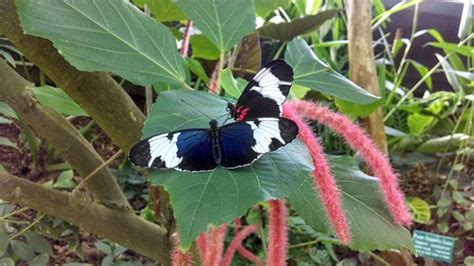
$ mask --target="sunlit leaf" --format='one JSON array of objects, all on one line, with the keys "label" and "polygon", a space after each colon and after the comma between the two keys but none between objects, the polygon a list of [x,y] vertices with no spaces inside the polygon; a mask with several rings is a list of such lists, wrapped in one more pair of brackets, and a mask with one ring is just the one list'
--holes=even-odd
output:
[{"label": "sunlit leaf", "polygon": [[431,213],[430,208],[428,203],[422,199],[418,197],[414,197],[407,200],[407,204],[411,211],[413,218],[415,222],[425,224],[429,223],[429,222],[431,218]]},{"label": "sunlit leaf", "polygon": [[190,42],[192,49],[192,56],[196,58],[202,58],[212,60],[219,58],[220,54],[220,53],[217,47],[207,38],[204,35],[200,34],[195,34],[197,35],[192,35],[190,38]]},{"label": "sunlit leaf", "polygon": [[0,146],[4,146],[13,148],[17,150],[19,150],[18,146],[13,142],[9,139],[5,137],[0,137]]},{"label": "sunlit leaf", "polygon": [[61,89],[49,86],[45,85],[47,86],[38,87],[33,90],[36,97],[42,105],[50,107],[57,111],[66,115],[85,116],[89,115],[76,103]]},{"label": "sunlit leaf", "polygon": [[244,89],[248,82],[242,79],[238,78],[237,79],[233,77],[232,72],[231,70],[227,68],[222,71],[221,76],[221,84],[224,89],[226,97],[227,96],[229,96],[235,99],[239,97]]},{"label": "sunlit leaf", "polygon": [[24,0],[17,0],[16,4],[23,29],[29,34],[49,39],[66,59],[78,69],[86,71],[111,71],[137,84],[144,85],[149,85],[159,81],[180,84],[184,84],[186,77],[186,72],[183,61],[177,51],[176,40],[168,28],[142,12],[126,0],[105,1],[43,0],[34,1]]},{"label": "sunlit leaf", "polygon": [[254,4],[252,0],[242,0],[238,1],[232,0],[177,0],[176,4],[185,14],[187,18],[191,19],[207,38],[218,48],[220,52],[225,52],[235,45],[242,37],[254,31],[256,21]]},{"label": "sunlit leaf", "polygon": [[334,96],[343,100],[360,104],[367,104],[375,102],[379,98],[373,95],[361,88],[351,81],[330,68],[319,59],[316,56],[304,40],[296,39],[289,43],[285,55],[285,59],[293,68],[295,74],[294,77],[294,84],[310,88],[317,91]]},{"label": "sunlit leaf", "polygon": [[145,3],[150,10],[153,16],[162,22],[174,21],[179,20],[184,20],[185,18],[183,13],[176,5],[174,0],[133,0],[134,3],[143,8]]},{"label": "sunlit leaf", "polygon": [[264,18],[268,16],[271,12],[280,7],[284,9],[286,8],[291,4],[291,0],[255,0],[255,6],[257,15],[258,15]]}]

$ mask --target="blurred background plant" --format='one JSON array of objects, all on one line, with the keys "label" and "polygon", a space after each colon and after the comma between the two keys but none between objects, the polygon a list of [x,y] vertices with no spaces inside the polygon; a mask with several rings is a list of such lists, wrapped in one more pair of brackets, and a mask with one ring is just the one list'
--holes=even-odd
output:
[{"label": "blurred background plant", "polygon": [[[356,119],[365,117],[378,107],[382,107],[391,161],[400,172],[400,183],[406,195],[415,221],[414,229],[458,237],[453,264],[472,264],[474,252],[473,165],[474,64],[472,3],[468,1],[392,1],[373,0],[373,42],[381,99],[369,105],[351,103],[299,85],[292,88],[291,98],[313,100]],[[298,36],[307,42],[316,56],[337,72],[348,75],[347,22],[343,0],[281,0],[275,1],[255,0],[259,36],[255,34],[245,37],[234,50],[221,78],[224,96],[236,97],[247,83],[243,80],[252,76],[262,63],[283,55],[288,41]],[[37,265],[45,265],[49,262],[62,263],[84,260],[105,265],[130,265],[152,263],[125,248],[80,231],[62,220],[0,201],[0,265],[11,265],[20,260]],[[22,176],[51,188],[70,191],[80,183],[69,165],[63,161],[46,141],[37,138],[8,105],[0,102],[0,170]],[[28,80],[39,86],[33,92],[42,105],[48,106],[65,115],[93,145],[105,160],[112,157],[118,150],[96,124],[64,91],[47,85],[52,83],[42,71],[30,62],[5,38],[0,38],[0,55]],[[295,211],[291,209],[289,221],[290,236],[289,265],[355,265],[367,263],[389,264],[390,260],[385,254],[376,252],[357,252],[339,245],[336,239],[309,226]],[[192,54],[186,60],[190,71],[192,87],[205,91],[220,54],[218,49],[196,29],[190,39]],[[142,174],[137,172],[125,161],[114,166],[120,184],[133,208],[146,219],[156,220],[149,189]],[[185,26],[183,13],[169,1],[135,0],[135,4],[141,8],[148,4],[151,15],[171,28],[177,39],[181,39]],[[264,210],[267,206],[263,203],[249,210],[242,219],[244,224],[254,224],[258,226],[257,234],[246,239],[243,246],[263,258],[267,228],[262,227],[267,218]],[[340,138],[328,129],[314,124],[314,130],[320,138],[327,154],[356,156]],[[144,107],[146,98],[141,89],[119,77],[115,77],[132,96],[139,106]],[[155,92],[173,89],[170,85],[154,84]],[[233,265],[243,265],[249,262],[237,256]],[[424,259],[416,258],[416,263],[423,263]],[[229,233],[227,244],[233,239]]]}]

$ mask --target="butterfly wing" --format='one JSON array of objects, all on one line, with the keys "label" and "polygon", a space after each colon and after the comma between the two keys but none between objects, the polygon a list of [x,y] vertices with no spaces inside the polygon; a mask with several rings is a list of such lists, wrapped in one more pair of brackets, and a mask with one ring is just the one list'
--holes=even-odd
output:
[{"label": "butterfly wing", "polygon": [[212,154],[212,144],[208,129],[187,129],[153,136],[143,140],[136,144],[131,150],[129,154],[129,158],[132,163],[138,166],[150,168],[173,168],[177,170],[195,172],[212,170],[217,167]]},{"label": "butterfly wing", "polygon": [[282,110],[282,105],[288,95],[293,79],[293,69],[284,60],[275,60],[264,66],[257,74],[256,74],[243,91],[234,108],[231,108],[234,119],[238,121],[249,120],[261,117],[280,117]]},{"label": "butterfly wing", "polygon": [[250,121],[240,121],[228,124],[220,128],[219,133],[219,143],[221,151],[221,165],[227,168],[236,168],[245,166],[250,164],[266,153],[277,149],[291,142],[298,135],[298,127],[294,122],[285,118],[258,118]]}]

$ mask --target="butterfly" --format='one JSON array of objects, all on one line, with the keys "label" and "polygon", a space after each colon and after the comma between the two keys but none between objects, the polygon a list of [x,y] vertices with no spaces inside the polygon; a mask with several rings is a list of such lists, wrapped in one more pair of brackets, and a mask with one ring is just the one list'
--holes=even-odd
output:
[{"label": "butterfly", "polygon": [[282,60],[276,60],[263,67],[249,83],[235,105],[228,104],[229,115],[237,121],[220,126],[216,120],[210,120],[208,128],[197,128],[180,130],[158,134],[142,140],[133,146],[129,154],[129,160],[134,164],[142,167],[163,169],[164,168],[190,172],[203,172],[213,170],[219,165],[229,169],[240,168],[251,164],[264,154],[275,150],[289,143],[296,138],[298,131],[297,125],[291,120],[280,117],[283,103],[288,95],[293,77],[292,68]]},{"label": "butterfly", "polygon": [[283,60],[278,59],[266,64],[252,79],[247,85],[243,91],[236,104],[229,103],[227,109],[230,114],[236,121],[249,120],[261,117],[280,117],[282,112],[282,105],[288,96],[293,79],[293,69]]}]

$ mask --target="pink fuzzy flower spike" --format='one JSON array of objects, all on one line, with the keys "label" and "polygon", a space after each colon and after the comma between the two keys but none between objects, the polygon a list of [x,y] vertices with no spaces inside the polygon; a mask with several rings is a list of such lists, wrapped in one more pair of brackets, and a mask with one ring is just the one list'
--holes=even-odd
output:
[{"label": "pink fuzzy flower spike", "polygon": [[211,228],[208,232],[203,233],[199,236],[197,240],[198,248],[202,263],[202,265],[207,266],[217,266],[221,265],[222,256],[223,256],[224,243],[224,239],[226,234],[227,228],[227,224],[224,224],[219,227],[215,228],[215,227]]},{"label": "pink fuzzy flower spike", "polygon": [[[231,243],[227,249],[227,250],[222,261],[222,265],[225,266],[230,266],[235,252],[238,248],[242,248],[242,241],[251,234],[256,232],[257,227],[254,225],[249,225],[245,227],[240,231],[238,231]],[[251,260],[258,265],[263,265],[263,264],[259,259],[257,260]],[[252,255],[256,257],[256,256],[252,254]]]},{"label": "pink fuzzy flower spike", "polygon": [[315,187],[317,187],[319,191],[319,195],[326,211],[327,216],[333,230],[342,244],[350,244],[350,231],[341,202],[336,182],[333,177],[328,163],[324,155],[322,147],[311,129],[293,109],[289,103],[285,103],[283,107],[283,116],[295,122],[299,128],[299,137],[306,145],[311,155],[314,166],[313,174]]},{"label": "pink fuzzy flower spike", "polygon": [[269,203],[268,214],[269,212],[269,237],[268,252],[267,265],[272,266],[282,266],[286,265],[287,244],[288,242],[287,236],[286,213],[286,208],[284,200],[271,200],[267,203]]},{"label": "pink fuzzy flower spike", "polygon": [[362,157],[373,172],[379,179],[380,185],[383,192],[384,198],[390,212],[394,219],[398,224],[408,226],[412,224],[411,216],[407,208],[404,203],[404,197],[398,185],[397,178],[387,159],[376,147],[363,129],[354,124],[346,117],[340,114],[333,112],[325,107],[319,106],[311,102],[305,101],[296,101],[288,104],[297,112],[304,117],[318,122],[323,125],[327,126],[337,133],[344,137],[345,141],[355,150],[359,152]]},{"label": "pink fuzzy flower spike", "polygon": [[[259,266],[263,266],[264,264],[262,260],[257,256],[243,246],[242,247],[242,243],[239,243],[236,248],[237,251],[240,255],[254,263],[255,265]],[[234,232],[235,238],[239,235],[241,224],[241,219],[237,217],[234,221]],[[229,252],[229,247],[226,253]],[[224,256],[224,260],[225,262],[225,258]],[[249,226],[245,227],[246,228]]]},{"label": "pink fuzzy flower spike", "polygon": [[172,261],[172,265],[175,266],[189,266],[193,265],[192,260],[192,256],[191,252],[187,251],[187,252],[180,249],[180,243],[178,235],[176,233],[172,235],[173,244]]}]

